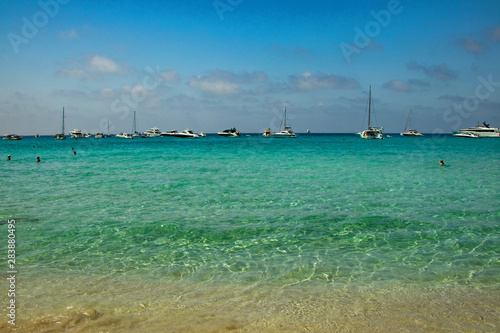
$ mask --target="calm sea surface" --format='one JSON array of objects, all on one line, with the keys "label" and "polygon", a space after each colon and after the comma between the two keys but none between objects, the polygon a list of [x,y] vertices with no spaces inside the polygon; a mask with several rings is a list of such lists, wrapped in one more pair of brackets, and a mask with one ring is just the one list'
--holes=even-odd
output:
[{"label": "calm sea surface", "polygon": [[[7,219],[16,219],[17,316],[19,329],[42,332],[51,330],[102,331],[162,331],[168,324],[172,332],[209,331],[367,331],[393,327],[409,332],[416,329],[442,331],[494,331],[499,328],[500,244],[500,139],[460,139],[451,136],[395,137],[379,140],[363,140],[353,135],[301,135],[295,139],[272,139],[254,135],[237,138],[224,138],[212,135],[198,139],[157,138],[128,140],[112,138],[59,141],[49,137],[0,142],[0,243],[7,245]],[[7,305],[7,284],[3,281],[1,299]],[[419,316],[410,319],[398,311]],[[361,326],[363,318],[373,326]],[[8,327],[5,317],[0,327]],[[442,158],[447,166],[438,165]]]}]

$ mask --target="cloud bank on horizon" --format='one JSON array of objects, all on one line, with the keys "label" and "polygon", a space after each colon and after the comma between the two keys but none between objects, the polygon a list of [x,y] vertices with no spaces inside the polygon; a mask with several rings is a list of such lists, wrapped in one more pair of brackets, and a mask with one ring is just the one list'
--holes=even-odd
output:
[{"label": "cloud bank on horizon", "polygon": [[137,112],[139,131],[158,126],[163,130],[191,128],[196,131],[213,132],[234,126],[244,132],[258,132],[275,125],[277,115],[286,105],[293,129],[297,132],[354,132],[363,129],[369,85],[372,89],[378,123],[389,132],[401,132],[411,105],[415,126],[422,132],[446,133],[484,121],[500,127],[500,2],[487,0],[478,2],[445,0],[438,3],[404,0],[306,3],[297,1],[279,1],[273,2],[236,0],[156,1],[145,3],[130,0],[120,1],[87,2],[75,0],[41,0],[37,2],[8,0],[0,3],[0,68],[3,88],[0,92],[0,132],[23,134],[53,134],[59,131],[61,109],[65,107],[67,128],[80,128],[86,132],[103,131],[109,120],[114,132],[131,131],[133,111]]}]

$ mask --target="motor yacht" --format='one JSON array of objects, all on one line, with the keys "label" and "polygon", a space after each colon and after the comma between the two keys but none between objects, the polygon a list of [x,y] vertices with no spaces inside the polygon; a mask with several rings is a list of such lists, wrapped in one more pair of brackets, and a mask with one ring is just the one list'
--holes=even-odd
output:
[{"label": "motor yacht", "polygon": [[241,137],[241,135],[240,131],[236,130],[236,128],[230,128],[232,129],[227,129],[223,131],[216,133],[220,136],[227,137]]},{"label": "motor yacht", "polygon": [[[485,122],[481,124],[478,123],[476,126],[471,127],[467,129],[460,129],[459,131],[455,132],[454,131],[454,136],[461,136],[459,135],[455,135],[455,134],[466,133],[472,133],[478,135],[479,137],[486,138],[492,138],[490,137],[496,138],[500,137],[500,132],[499,128],[490,127],[490,125]],[[468,137],[470,136],[465,136]]]},{"label": "motor yacht", "polygon": [[4,135],[3,140],[21,140],[22,138],[23,137],[13,134],[9,134],[5,136]]},{"label": "motor yacht", "polygon": [[199,135],[192,132],[191,130],[187,129],[179,133],[172,134],[172,136],[180,138],[199,138]]},{"label": "motor yacht", "polygon": [[70,138],[75,138],[75,139],[79,138],[83,138],[84,137],[80,129],[75,129],[71,131],[70,132]]},{"label": "motor yacht", "polygon": [[147,135],[149,137],[158,137],[162,135],[161,131],[156,127],[151,128],[151,129],[144,132],[144,135]]}]

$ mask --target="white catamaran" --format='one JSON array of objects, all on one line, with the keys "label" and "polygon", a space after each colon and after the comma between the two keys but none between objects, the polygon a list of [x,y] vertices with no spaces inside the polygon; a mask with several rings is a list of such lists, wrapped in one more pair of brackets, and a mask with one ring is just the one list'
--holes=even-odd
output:
[{"label": "white catamaran", "polygon": [[383,127],[378,128],[374,127],[371,126],[371,112],[372,106],[371,89],[371,85],[369,91],[368,113],[368,129],[357,133],[361,138],[368,139],[383,139],[384,137],[382,131],[383,131]]},{"label": "white catamaran", "polygon": [[297,136],[296,135],[292,130],[290,126],[287,126],[286,121],[286,106],[284,110],[284,115],[283,119],[284,123],[284,130],[277,132],[271,133],[270,136],[274,138],[294,138]]},{"label": "white catamaran", "polygon": [[409,118],[407,123],[408,131],[406,131],[406,125],[403,133],[400,133],[401,136],[422,136],[424,135],[416,130],[412,129],[411,128],[411,123],[412,107],[410,107],[410,109]]}]

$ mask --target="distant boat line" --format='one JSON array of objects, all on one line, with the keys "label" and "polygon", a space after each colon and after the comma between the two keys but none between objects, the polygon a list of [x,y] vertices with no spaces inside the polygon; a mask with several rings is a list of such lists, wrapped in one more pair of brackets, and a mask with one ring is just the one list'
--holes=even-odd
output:
[{"label": "distant boat line", "polygon": [[[335,136],[358,137],[359,139],[359,134],[351,132],[316,132],[312,133],[304,132],[296,132],[297,136],[309,137],[330,136]],[[38,134],[38,138],[35,133],[30,135],[16,135],[22,138],[32,138],[41,139],[54,138],[54,135],[46,134]],[[438,137],[442,136],[449,137],[455,137],[454,133],[424,133],[425,137]],[[252,136],[262,137],[262,132],[241,132],[241,137],[245,137]],[[384,138],[398,137],[402,138],[399,132],[393,132],[389,133],[384,133]],[[203,134],[207,137],[219,137],[222,139],[225,137],[218,135],[218,132],[207,132]],[[103,133],[103,138],[116,138],[116,134],[117,135],[121,133],[112,133],[108,135]],[[84,136],[80,139],[95,139],[95,134],[85,133],[89,136]],[[161,136],[155,138],[163,138],[169,136]],[[140,137],[138,138],[144,139],[144,137]],[[96,133],[97,135],[102,133]]]}]

